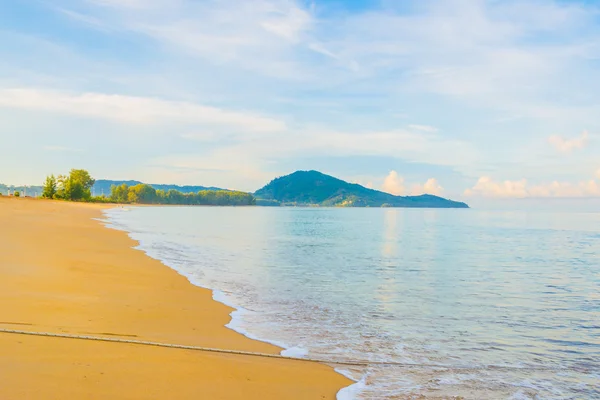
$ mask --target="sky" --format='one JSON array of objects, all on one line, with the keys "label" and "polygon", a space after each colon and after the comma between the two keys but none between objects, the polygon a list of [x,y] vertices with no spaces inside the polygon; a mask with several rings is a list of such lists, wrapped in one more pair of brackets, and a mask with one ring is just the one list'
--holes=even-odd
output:
[{"label": "sky", "polygon": [[96,179],[134,179],[150,183],[191,184],[254,191],[278,175],[313,169],[397,195],[429,193],[466,201],[515,198],[600,198],[600,2],[537,0],[371,0],[335,1],[251,0],[22,0],[0,2],[0,182],[10,184],[41,184],[46,175],[64,173],[73,168],[87,168]]}]

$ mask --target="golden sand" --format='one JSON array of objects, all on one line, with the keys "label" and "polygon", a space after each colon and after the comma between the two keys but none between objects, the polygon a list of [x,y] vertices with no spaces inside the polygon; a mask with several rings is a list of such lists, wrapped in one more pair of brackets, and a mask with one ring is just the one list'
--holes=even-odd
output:
[{"label": "golden sand", "polygon": [[[132,248],[137,244],[123,232],[105,228],[92,218],[102,218],[100,206],[28,199],[0,198],[0,329],[9,329],[113,337],[277,354],[281,349],[266,343],[251,340],[223,326],[229,322],[232,309],[213,300],[210,291],[193,286],[181,275]],[[47,399],[333,399],[339,389],[352,383],[328,366],[299,361],[213,353],[125,344],[19,335],[0,333],[0,400]]]}]

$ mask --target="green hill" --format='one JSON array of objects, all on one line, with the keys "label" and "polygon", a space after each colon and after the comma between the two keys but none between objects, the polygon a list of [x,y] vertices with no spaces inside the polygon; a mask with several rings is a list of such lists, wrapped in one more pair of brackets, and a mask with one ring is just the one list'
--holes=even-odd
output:
[{"label": "green hill", "polygon": [[434,195],[406,196],[396,196],[376,190],[369,189],[357,184],[352,184],[317,171],[298,171],[289,175],[277,178],[264,187],[254,193],[257,200],[257,205],[277,205],[304,206],[308,205],[323,206],[358,207],[401,207],[424,208],[468,208],[468,204],[448,200]]}]

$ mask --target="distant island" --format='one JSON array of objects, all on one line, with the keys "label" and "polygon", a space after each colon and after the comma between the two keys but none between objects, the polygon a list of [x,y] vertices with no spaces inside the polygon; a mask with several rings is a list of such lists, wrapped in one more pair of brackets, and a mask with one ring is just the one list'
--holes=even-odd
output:
[{"label": "distant island", "polygon": [[317,171],[298,171],[275,179],[254,193],[250,193],[213,187],[197,186],[184,186],[161,184],[147,184],[133,180],[94,180],[87,171],[72,169],[68,175],[48,176],[43,186],[20,187],[0,185],[0,195],[7,194],[18,196],[25,195],[60,200],[128,204],[149,204],[243,206],[310,206],[333,207],[393,207],[416,208],[470,208],[466,203],[454,201],[427,194],[416,196],[397,196],[350,183]]},{"label": "distant island", "polygon": [[352,184],[317,171],[298,171],[289,175],[277,178],[254,193],[257,205],[270,206],[318,206],[341,207],[398,207],[421,208],[469,208],[466,203],[453,201],[436,196],[426,194],[417,196],[397,196],[387,193],[367,188],[357,184]]}]

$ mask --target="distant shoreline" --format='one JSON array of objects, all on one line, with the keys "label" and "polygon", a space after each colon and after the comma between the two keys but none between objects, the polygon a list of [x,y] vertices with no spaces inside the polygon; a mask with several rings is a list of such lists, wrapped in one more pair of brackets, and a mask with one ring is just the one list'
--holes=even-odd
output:
[{"label": "distant shoreline", "polygon": [[[83,204],[93,204],[110,208],[139,207],[209,207],[242,208],[312,208],[335,209],[440,209],[469,210],[473,208],[469,207],[430,207],[384,206],[340,206],[330,205],[308,204],[289,205],[287,204],[267,206],[258,204],[252,205],[223,205],[201,204],[153,204],[131,203],[120,203],[108,202],[98,203],[78,201],[54,200],[28,196],[24,197],[14,198],[17,200],[27,200],[51,202]],[[0,196],[0,199],[4,198],[11,199],[15,197],[11,196]]]}]

